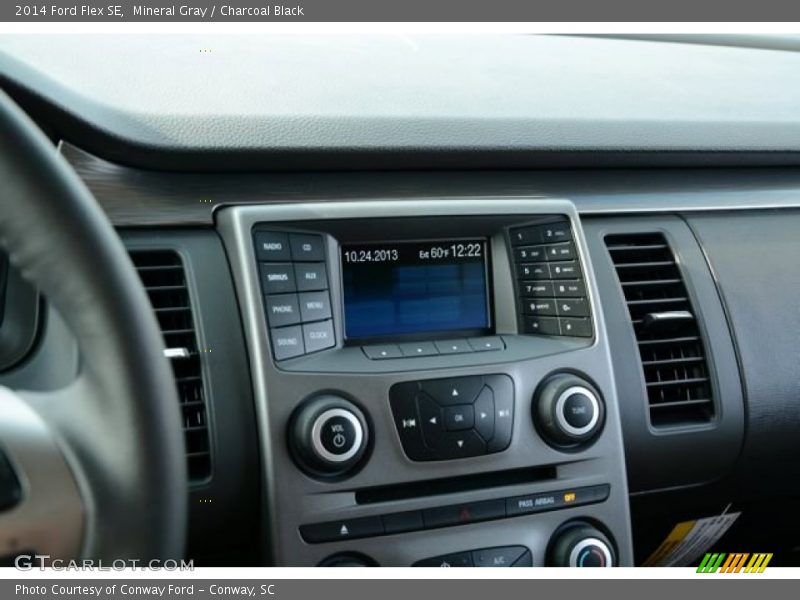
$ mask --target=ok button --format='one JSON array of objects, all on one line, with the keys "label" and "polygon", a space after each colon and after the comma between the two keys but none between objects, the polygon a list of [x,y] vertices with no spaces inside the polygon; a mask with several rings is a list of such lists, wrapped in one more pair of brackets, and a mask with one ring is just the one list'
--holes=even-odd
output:
[{"label": "ok button", "polygon": [[474,425],[474,411],[473,407],[470,403],[469,405],[462,405],[450,406],[445,408],[445,424],[448,431],[455,431],[472,429]]}]

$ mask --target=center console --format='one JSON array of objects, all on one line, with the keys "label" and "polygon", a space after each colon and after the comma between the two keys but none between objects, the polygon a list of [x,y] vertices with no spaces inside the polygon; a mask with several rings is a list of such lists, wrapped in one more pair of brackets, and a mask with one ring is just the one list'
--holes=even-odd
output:
[{"label": "center console", "polygon": [[217,211],[218,223],[234,273],[249,346],[262,453],[267,550],[273,564],[291,566],[596,566],[633,565],[628,500],[617,398],[603,317],[581,227],[573,204],[564,200],[339,202],[232,207]]}]

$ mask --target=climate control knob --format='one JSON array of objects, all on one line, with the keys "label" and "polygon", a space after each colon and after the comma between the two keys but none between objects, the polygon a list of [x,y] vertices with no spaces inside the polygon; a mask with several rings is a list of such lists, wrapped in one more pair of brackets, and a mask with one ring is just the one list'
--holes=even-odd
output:
[{"label": "climate control knob", "polygon": [[599,529],[587,523],[578,521],[563,525],[554,535],[549,546],[547,562],[550,566],[571,567],[609,567],[617,565],[612,542]]},{"label": "climate control knob", "polygon": [[295,412],[290,428],[290,444],[293,456],[300,467],[309,474],[320,477],[335,477],[344,475],[355,468],[363,459],[369,440],[369,433],[366,419],[362,411],[354,403],[334,395],[321,395],[307,401]]},{"label": "climate control knob", "polygon": [[560,449],[570,449],[589,443],[601,432],[604,423],[605,413],[603,400],[598,390],[589,382],[575,375],[562,373],[550,377],[544,381],[535,394],[532,407],[534,425],[547,443]]}]

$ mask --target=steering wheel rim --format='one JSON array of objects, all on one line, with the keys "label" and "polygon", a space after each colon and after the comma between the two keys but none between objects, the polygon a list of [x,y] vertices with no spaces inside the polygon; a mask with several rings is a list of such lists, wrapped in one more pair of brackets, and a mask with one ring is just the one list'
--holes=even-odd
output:
[{"label": "steering wheel rim", "polygon": [[82,365],[77,379],[64,389],[43,393],[0,388],[0,446],[22,483],[23,497],[17,505],[0,513],[0,556],[28,550],[62,559],[78,558],[159,560],[183,558],[186,535],[188,488],[180,412],[172,372],[163,352],[164,344],[151,305],[120,239],[87,188],[23,111],[0,90],[0,244],[23,277],[38,287],[67,323],[78,343]]}]

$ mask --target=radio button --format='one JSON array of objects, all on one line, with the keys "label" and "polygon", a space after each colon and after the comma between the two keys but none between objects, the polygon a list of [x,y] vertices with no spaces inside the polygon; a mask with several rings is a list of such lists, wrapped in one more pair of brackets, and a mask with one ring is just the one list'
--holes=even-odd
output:
[{"label": "radio button", "polygon": [[256,256],[259,261],[281,262],[291,260],[291,254],[288,235],[286,233],[263,231],[259,231],[254,234],[256,252]]},{"label": "radio button", "polygon": [[290,234],[289,239],[291,250],[291,256],[294,261],[323,261],[325,256],[322,236],[317,234]]},{"label": "radio button", "polygon": [[294,265],[294,270],[296,277],[297,290],[302,292],[311,291],[324,290],[328,288],[327,276],[325,263],[303,263]]},{"label": "radio button", "polygon": [[260,267],[263,290],[266,294],[276,294],[287,293],[296,291],[296,282],[294,269],[290,263],[262,263]]},{"label": "radio button", "polygon": [[333,328],[333,324],[331,320],[310,324],[304,324],[302,327],[306,353],[310,353],[333,347],[335,344],[335,338]]},{"label": "radio button", "polygon": [[276,360],[280,361],[298,356],[304,354],[304,347],[302,331],[300,326],[292,326],[283,328],[273,329],[271,333],[272,349]]},{"label": "radio button", "polygon": [[295,324],[300,322],[300,312],[298,304],[298,299],[296,294],[284,294],[280,295],[266,296],[266,305],[269,324],[272,327],[278,327]]},{"label": "radio button", "polygon": [[331,307],[328,292],[324,291],[321,292],[309,292],[299,294],[299,302],[302,319],[305,322],[322,320],[331,318]]},{"label": "radio button", "polygon": [[444,379],[426,380],[420,382],[422,389],[432,397],[439,405],[446,406],[473,403],[478,394],[483,386],[483,378],[479,376],[461,377]]}]

